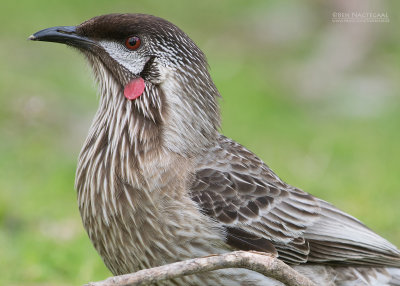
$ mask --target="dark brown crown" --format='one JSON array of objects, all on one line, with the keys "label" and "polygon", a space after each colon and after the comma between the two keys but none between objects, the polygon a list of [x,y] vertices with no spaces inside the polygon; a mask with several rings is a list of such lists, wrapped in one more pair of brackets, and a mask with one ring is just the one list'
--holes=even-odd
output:
[{"label": "dark brown crown", "polygon": [[143,14],[108,14],[95,17],[88,20],[77,26],[77,32],[81,35],[95,39],[107,39],[111,40],[122,39],[134,34],[145,34],[160,35],[160,32],[164,31],[168,31],[173,34],[177,33],[186,36],[184,32],[180,30],[177,26],[161,18],[155,16]]}]

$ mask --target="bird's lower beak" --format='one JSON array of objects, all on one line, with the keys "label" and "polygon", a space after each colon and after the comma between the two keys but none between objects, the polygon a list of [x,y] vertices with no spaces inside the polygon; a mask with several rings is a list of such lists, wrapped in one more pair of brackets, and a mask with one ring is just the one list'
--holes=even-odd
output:
[{"label": "bird's lower beak", "polygon": [[86,37],[77,34],[75,26],[59,26],[45,29],[37,32],[32,35],[28,38],[29,40],[40,41],[54,42],[61,43],[76,47],[83,48],[95,44],[94,41]]}]

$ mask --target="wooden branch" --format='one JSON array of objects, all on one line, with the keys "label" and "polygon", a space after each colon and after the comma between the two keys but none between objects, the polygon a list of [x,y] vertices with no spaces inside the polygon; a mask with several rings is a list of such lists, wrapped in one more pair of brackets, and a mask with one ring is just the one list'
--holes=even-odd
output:
[{"label": "wooden branch", "polygon": [[205,257],[192,259],[156,267],[135,272],[135,273],[111,277],[103,281],[95,282],[90,282],[85,286],[121,286],[128,285],[132,286],[149,284],[164,280],[171,279],[183,276],[210,271],[227,268],[244,268],[255,271],[281,282],[288,286],[316,286],[315,284],[286,264],[270,254],[259,252],[253,252],[238,251],[219,255],[213,255]]}]

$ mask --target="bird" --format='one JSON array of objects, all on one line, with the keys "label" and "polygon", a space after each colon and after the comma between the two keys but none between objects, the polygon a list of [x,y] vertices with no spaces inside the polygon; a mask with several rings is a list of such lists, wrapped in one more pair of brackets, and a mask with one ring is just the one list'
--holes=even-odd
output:
[{"label": "bird", "polygon": [[[98,108],[79,156],[75,182],[78,203],[83,225],[96,250],[113,275],[120,275],[188,259],[239,250],[271,253],[319,285],[400,285],[400,252],[395,246],[365,226],[362,222],[325,201],[284,182],[256,155],[238,143],[220,134],[219,92],[211,77],[205,55],[188,35],[169,21],[152,15],[127,13],[96,16],[76,26],[58,26],[39,31],[30,36],[29,40],[62,43],[80,51],[89,63],[100,91]],[[155,285],[284,285],[274,279],[246,269],[222,269],[172,279]]]}]

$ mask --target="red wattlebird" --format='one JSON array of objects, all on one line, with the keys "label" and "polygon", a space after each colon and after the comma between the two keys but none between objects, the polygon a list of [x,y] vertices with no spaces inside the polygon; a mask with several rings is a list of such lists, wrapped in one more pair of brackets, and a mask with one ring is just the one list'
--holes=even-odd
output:
[{"label": "red wattlebird", "polygon": [[[85,55],[93,70],[100,87],[101,94],[99,107],[80,155],[76,178],[79,208],[84,226],[97,251],[113,274],[123,274],[181,260],[240,249],[271,252],[319,285],[399,285],[400,252],[396,247],[364,226],[361,222],[330,204],[284,182],[254,154],[232,140],[219,134],[220,115],[217,100],[220,95],[209,74],[204,54],[186,34],[170,22],[150,15],[134,14],[112,14],[93,18],[77,26],[57,27],[42,30],[31,36],[31,40],[63,43],[76,48]],[[175,279],[164,283],[168,285],[283,285],[252,271],[224,269]]]}]

